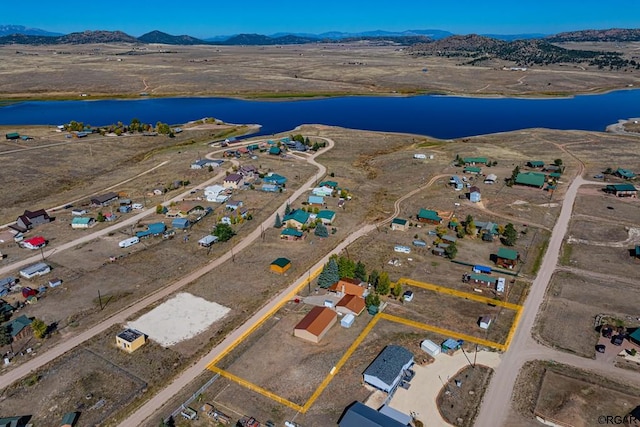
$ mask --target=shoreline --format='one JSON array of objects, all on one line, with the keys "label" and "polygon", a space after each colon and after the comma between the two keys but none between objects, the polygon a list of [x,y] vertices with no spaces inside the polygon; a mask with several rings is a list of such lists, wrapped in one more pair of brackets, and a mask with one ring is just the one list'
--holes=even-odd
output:
[{"label": "shoreline", "polygon": [[324,93],[320,92],[298,93],[275,93],[271,92],[248,94],[243,95],[214,93],[210,94],[171,94],[144,96],[129,94],[103,94],[83,96],[73,95],[55,95],[16,97],[0,97],[0,108],[24,102],[77,101],[124,100],[139,100],[177,98],[216,98],[242,100],[248,101],[283,102],[292,101],[349,97],[405,97],[428,96],[489,99],[570,99],[578,96],[601,95],[619,91],[638,90],[636,86],[624,86],[626,87],[600,88],[582,92],[538,93],[509,95],[502,93],[484,94],[457,92],[425,91],[360,92],[346,92]]}]

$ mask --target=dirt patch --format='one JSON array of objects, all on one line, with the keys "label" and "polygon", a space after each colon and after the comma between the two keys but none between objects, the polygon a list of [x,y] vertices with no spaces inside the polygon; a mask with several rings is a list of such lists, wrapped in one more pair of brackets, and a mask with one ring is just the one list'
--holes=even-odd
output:
[{"label": "dirt patch", "polygon": [[474,367],[468,366],[464,368],[453,377],[448,380],[446,384],[437,397],[437,402],[440,413],[447,422],[455,426],[464,427],[469,427],[473,425],[478,410],[481,404],[484,391],[488,385],[493,373],[493,369],[485,366],[477,365]]}]

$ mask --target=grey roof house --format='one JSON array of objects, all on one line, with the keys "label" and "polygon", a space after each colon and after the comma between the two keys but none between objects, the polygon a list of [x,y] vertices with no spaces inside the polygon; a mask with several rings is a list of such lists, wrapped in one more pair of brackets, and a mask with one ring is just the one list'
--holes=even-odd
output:
[{"label": "grey roof house", "polygon": [[410,351],[403,347],[395,345],[390,345],[385,348],[367,368],[363,374],[365,382],[370,385],[388,393],[393,390],[400,381],[405,370],[409,369],[413,365],[414,361],[413,355]]},{"label": "grey roof house", "polygon": [[388,416],[367,406],[360,402],[354,402],[344,413],[338,424],[339,427],[404,427],[408,424],[403,424]]}]

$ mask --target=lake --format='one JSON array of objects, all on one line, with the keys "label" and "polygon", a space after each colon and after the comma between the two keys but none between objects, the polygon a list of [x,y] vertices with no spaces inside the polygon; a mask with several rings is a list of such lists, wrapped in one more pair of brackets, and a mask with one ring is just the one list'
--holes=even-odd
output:
[{"label": "lake", "polygon": [[0,125],[58,125],[74,120],[97,126],[121,122],[128,123],[135,117],[146,123],[165,122],[171,124],[179,124],[206,117],[214,117],[229,123],[262,124],[260,135],[268,135],[288,131],[302,124],[324,124],[356,129],[421,134],[445,139],[539,127],[552,129],[602,131],[609,125],[619,120],[640,116],[640,90],[624,90],[598,95],[583,95],[570,98],[536,99],[508,98],[474,98],[430,95],[407,97],[344,97],[320,99],[275,101],[242,100],[225,98],[169,98],[124,100],[30,101],[0,107]]}]

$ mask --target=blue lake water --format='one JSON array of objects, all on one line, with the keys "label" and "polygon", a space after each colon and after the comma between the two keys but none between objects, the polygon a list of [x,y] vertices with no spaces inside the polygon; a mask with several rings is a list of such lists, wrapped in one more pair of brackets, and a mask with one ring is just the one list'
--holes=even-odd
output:
[{"label": "blue lake water", "polygon": [[163,122],[177,124],[206,117],[214,117],[230,123],[253,123],[263,125],[260,134],[265,135],[288,131],[302,124],[323,124],[358,129],[422,134],[444,139],[538,127],[554,129],[603,131],[607,125],[632,117],[640,117],[640,90],[625,90],[599,95],[588,95],[569,98],[544,99],[474,98],[439,96],[392,97],[349,97],[288,101],[252,101],[222,98],[179,98],[79,101],[31,101],[0,107],[0,125],[57,125],[74,120],[97,126],[119,122],[128,123],[135,117],[146,123]]}]

